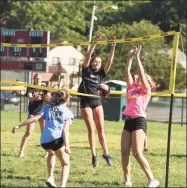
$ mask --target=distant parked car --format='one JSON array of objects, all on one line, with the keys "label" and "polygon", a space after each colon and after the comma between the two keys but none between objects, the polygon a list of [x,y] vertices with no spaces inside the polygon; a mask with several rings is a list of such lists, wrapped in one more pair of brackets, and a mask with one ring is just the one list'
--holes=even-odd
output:
[{"label": "distant parked car", "polygon": [[4,110],[5,100],[5,92],[4,91],[0,91],[0,110]]},{"label": "distant parked car", "polygon": [[18,105],[20,102],[20,96],[13,92],[5,92],[5,104],[11,104]]}]

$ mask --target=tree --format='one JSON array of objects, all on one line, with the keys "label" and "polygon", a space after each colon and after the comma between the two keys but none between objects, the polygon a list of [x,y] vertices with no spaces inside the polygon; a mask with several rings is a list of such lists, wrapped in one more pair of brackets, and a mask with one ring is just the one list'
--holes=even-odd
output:
[{"label": "tree", "polygon": [[58,1],[53,1],[50,3],[47,1],[15,1],[11,3],[10,15],[5,25],[6,28],[23,29],[33,28],[35,30],[49,30],[51,33],[51,39],[58,39],[72,41],[81,41],[86,39],[86,35],[85,35],[87,27],[88,27],[89,23],[85,18],[85,13],[87,9],[84,2],[75,2],[65,1],[62,2]]},{"label": "tree", "polygon": [[[87,41],[89,32],[93,1],[17,1],[3,0],[0,7],[1,13],[2,27],[12,29],[27,29],[32,28],[36,30],[49,30],[51,33],[51,39],[56,39],[65,40],[69,42],[74,42]],[[95,15],[99,18],[94,23],[94,32],[99,30],[103,33],[105,39],[115,34],[118,39],[123,38],[130,38],[155,34],[165,31],[173,30],[177,23],[180,21],[182,30],[186,31],[186,4],[183,0],[179,1],[162,1],[151,0],[147,1],[95,1],[98,7]],[[157,82],[162,76],[166,81],[168,87],[169,77],[169,72],[166,71],[171,61],[167,56],[159,53],[159,51],[172,47],[172,37],[166,37],[168,44],[166,45],[163,38],[146,41],[142,41],[137,44],[143,44],[142,59],[147,71],[152,70],[151,74]],[[123,72],[124,68],[124,64],[128,50],[136,43],[125,43],[116,45],[116,52],[110,76],[113,79],[119,79],[124,80]],[[98,45],[96,53],[101,55],[104,61],[106,61],[108,57],[109,45]],[[181,87],[185,86],[183,77],[186,76],[182,68],[181,74],[177,78],[177,87]],[[183,34],[183,47],[181,42],[179,46],[181,49],[184,48],[184,52],[186,52],[186,38]],[[108,8],[104,8],[114,4],[118,5],[118,11]],[[86,52],[87,47],[83,47],[82,51]],[[135,68],[133,66],[133,72],[135,72]],[[159,67],[163,67],[163,69],[159,69]]]},{"label": "tree", "polygon": [[[180,27],[184,30],[182,31],[186,31],[186,20],[187,6],[186,1],[182,0],[178,1],[166,1],[151,0],[147,1],[113,1],[117,6],[118,4],[118,11],[110,11],[100,12],[97,14],[98,20],[99,21],[95,22],[96,28],[98,25],[103,26],[111,26],[114,24],[126,23],[127,24],[132,24],[134,21],[139,22],[142,20],[146,20],[151,21],[152,24],[159,26],[160,29],[165,32],[173,30],[176,30],[178,24],[180,24]],[[183,37],[184,45],[184,52],[186,52],[186,37],[187,36]],[[172,43],[172,37],[168,37],[167,40],[168,43]],[[179,45],[179,49],[183,50],[181,45]]]},{"label": "tree", "polygon": [[6,0],[1,0],[0,3],[0,27],[2,28],[6,28],[7,23],[10,18],[10,12],[12,9],[12,1],[8,0],[4,1]]}]

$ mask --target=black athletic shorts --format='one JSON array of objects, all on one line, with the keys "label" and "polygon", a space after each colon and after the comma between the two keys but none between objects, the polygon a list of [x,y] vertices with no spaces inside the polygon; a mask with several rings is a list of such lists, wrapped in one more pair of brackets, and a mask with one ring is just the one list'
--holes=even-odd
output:
[{"label": "black athletic shorts", "polygon": [[131,132],[135,130],[143,129],[143,130],[145,133],[146,135],[147,131],[147,122],[145,118],[143,117],[132,118],[127,116],[125,118],[124,130],[128,130],[126,131]]},{"label": "black athletic shorts", "polygon": [[89,107],[92,109],[93,109],[101,105],[101,100],[99,99],[95,99],[83,97],[81,97],[80,102],[80,108],[84,108]]},{"label": "black athletic shorts", "polygon": [[44,143],[40,145],[46,150],[49,150],[50,149],[54,151],[60,149],[63,145],[64,147],[64,140],[62,136],[61,138],[59,138],[51,142],[47,143]]}]

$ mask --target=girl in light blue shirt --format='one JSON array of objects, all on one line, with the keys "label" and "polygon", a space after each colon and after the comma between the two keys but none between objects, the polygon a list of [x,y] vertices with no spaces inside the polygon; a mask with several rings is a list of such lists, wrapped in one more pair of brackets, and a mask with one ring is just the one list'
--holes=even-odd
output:
[{"label": "girl in light blue shirt", "polygon": [[40,113],[26,120],[12,129],[12,133],[15,133],[17,128],[18,129],[23,126],[38,121],[42,117],[45,121],[45,126],[40,139],[41,146],[46,150],[47,150],[49,154],[47,160],[48,173],[49,175],[48,179],[46,180],[46,184],[50,187],[56,187],[54,180],[53,173],[55,165],[55,155],[59,158],[62,168],[61,183],[61,187],[65,187],[66,185],[67,180],[69,176],[70,166],[70,159],[69,155],[71,152],[69,144],[69,128],[72,123],[74,119],[74,117],[71,111],[66,107],[66,103],[69,102],[69,95],[67,90],[63,89],[58,92],[53,94],[52,98],[47,98],[46,101],[48,104],[42,109]]}]

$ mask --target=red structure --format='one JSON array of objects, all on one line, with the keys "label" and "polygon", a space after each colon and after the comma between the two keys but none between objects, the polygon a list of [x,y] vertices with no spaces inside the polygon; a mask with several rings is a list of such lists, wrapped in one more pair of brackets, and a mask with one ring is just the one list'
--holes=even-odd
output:
[{"label": "red structure", "polygon": [[[47,58],[47,53],[48,55],[49,48],[32,48],[12,47],[8,47],[0,46],[0,52],[1,62],[0,67],[1,65],[1,70],[21,70],[42,71],[46,71],[46,63],[45,59]],[[2,29],[0,30],[1,36],[1,43],[25,44],[49,44],[50,39],[50,35],[49,31],[24,30],[10,29]]]}]

